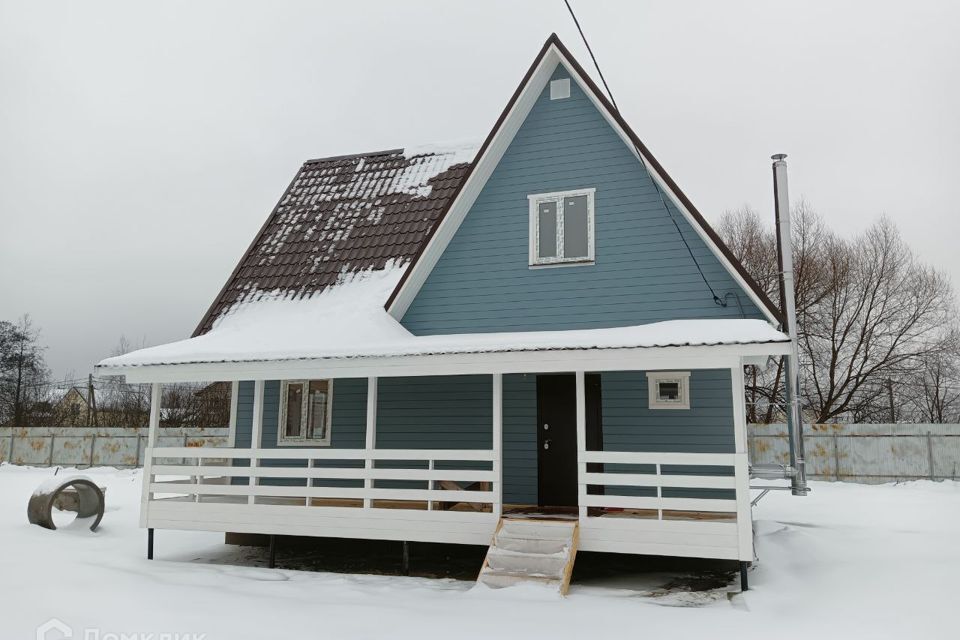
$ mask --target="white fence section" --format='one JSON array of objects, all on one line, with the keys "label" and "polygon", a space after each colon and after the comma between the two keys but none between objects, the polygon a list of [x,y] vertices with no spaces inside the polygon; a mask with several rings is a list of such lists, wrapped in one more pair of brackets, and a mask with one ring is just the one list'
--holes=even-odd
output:
[{"label": "white fence section", "polygon": [[237,449],[227,448],[157,447],[149,451],[142,519],[146,527],[261,533],[488,544],[500,515],[502,493],[493,450],[293,449]]},{"label": "white fence section", "polygon": [[[960,478],[960,424],[814,424],[805,426],[804,433],[807,475],[810,479],[819,480],[878,483],[922,479],[942,480]],[[771,424],[767,425],[748,425],[748,444],[751,461],[756,464],[785,464],[789,462],[788,443],[785,424]]]},{"label": "white fence section", "polygon": [[[38,466],[65,466],[83,468],[93,466],[108,466],[122,468],[142,467],[147,443],[148,428],[106,427],[30,427],[18,429],[3,426],[0,430],[0,461],[21,465]],[[158,436],[158,445],[164,446],[215,447],[227,446],[230,428],[160,428]]]},{"label": "white fence section", "polygon": [[[585,451],[578,462],[581,548],[590,551],[612,551],[645,554],[752,560],[752,530],[746,454],[643,453],[604,451]],[[673,497],[664,495],[664,490],[675,488],[692,495],[722,489],[726,497]],[[616,471],[591,471],[590,466],[601,465],[616,465]],[[646,489],[647,496],[622,495],[638,488]],[[654,472],[632,473],[637,466],[641,469],[652,467]],[[670,473],[664,473],[664,467],[672,468]]]}]

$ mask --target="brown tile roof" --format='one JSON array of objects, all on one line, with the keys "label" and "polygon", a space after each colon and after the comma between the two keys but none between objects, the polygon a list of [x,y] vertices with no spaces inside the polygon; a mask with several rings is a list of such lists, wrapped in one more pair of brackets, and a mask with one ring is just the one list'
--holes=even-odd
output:
[{"label": "brown tile roof", "polygon": [[422,147],[310,160],[304,163],[194,332],[197,336],[208,331],[219,316],[236,302],[253,300],[265,293],[298,296],[315,293],[336,282],[343,274],[372,268],[381,269],[390,260],[409,262],[442,213],[463,178],[476,150],[476,145],[461,144],[442,147]]}]

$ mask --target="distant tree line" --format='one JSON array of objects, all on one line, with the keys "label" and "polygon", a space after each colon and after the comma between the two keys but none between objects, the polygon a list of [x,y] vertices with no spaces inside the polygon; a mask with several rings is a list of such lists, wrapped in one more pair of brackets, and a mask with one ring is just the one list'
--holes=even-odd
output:
[{"label": "distant tree line", "polygon": [[[792,210],[793,244],[801,376],[801,400],[806,421],[821,423],[838,422],[880,422],[955,423],[960,421],[960,355],[954,295],[948,277],[922,262],[906,244],[897,227],[885,217],[854,238],[840,238],[807,203],[802,202]],[[775,232],[755,211],[747,208],[725,212],[717,231],[772,300],[779,304],[780,294]],[[771,359],[765,367],[747,367],[747,406],[749,421],[764,423],[783,420],[784,367],[782,359]]]},{"label": "distant tree line", "polygon": [[[44,348],[40,345],[39,334],[27,315],[14,322],[0,321],[0,426],[24,427],[31,426],[66,426],[143,427],[148,425],[150,405],[150,385],[126,383],[121,376],[69,378],[62,381],[53,380],[43,358]],[[161,427],[224,427],[229,425],[231,383],[198,384],[194,383],[164,384],[161,414]],[[132,349],[122,337],[113,355],[119,355]]]}]

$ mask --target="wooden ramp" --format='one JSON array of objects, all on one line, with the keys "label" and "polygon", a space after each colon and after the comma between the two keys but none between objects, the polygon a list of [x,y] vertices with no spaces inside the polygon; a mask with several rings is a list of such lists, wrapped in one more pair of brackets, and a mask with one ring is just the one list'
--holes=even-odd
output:
[{"label": "wooden ramp", "polygon": [[557,520],[507,517],[501,518],[477,581],[494,589],[524,583],[535,583],[555,588],[564,596],[568,590],[578,545],[578,522],[574,520]]}]

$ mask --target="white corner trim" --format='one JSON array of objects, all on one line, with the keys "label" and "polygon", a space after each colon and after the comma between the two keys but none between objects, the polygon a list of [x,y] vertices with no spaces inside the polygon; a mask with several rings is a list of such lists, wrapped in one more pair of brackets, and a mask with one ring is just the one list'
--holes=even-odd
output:
[{"label": "white corner trim", "polygon": [[[648,408],[652,410],[690,410],[689,371],[651,371],[646,374],[648,382]],[[663,400],[658,397],[658,384],[662,382],[675,382],[679,384],[679,399],[675,401]]]},{"label": "white corner trim", "polygon": [[[528,195],[529,215],[529,266],[533,268],[537,267],[567,265],[593,265],[595,260],[595,188],[573,190],[533,194]],[[567,258],[560,256],[553,258],[540,258],[538,254],[540,234],[538,220],[538,205],[542,202],[554,200],[557,204],[557,253],[562,254],[565,223],[563,199],[575,196],[587,196],[587,243],[588,255],[584,257]]]}]

